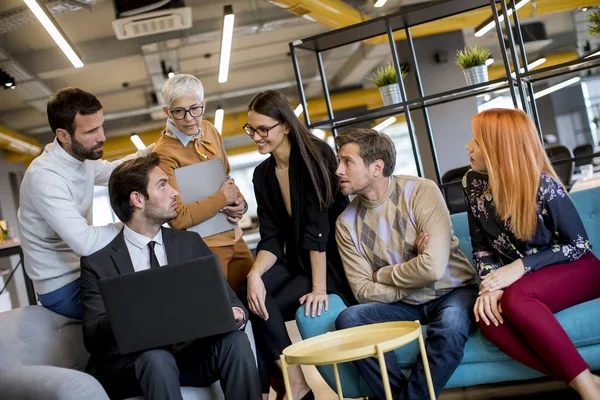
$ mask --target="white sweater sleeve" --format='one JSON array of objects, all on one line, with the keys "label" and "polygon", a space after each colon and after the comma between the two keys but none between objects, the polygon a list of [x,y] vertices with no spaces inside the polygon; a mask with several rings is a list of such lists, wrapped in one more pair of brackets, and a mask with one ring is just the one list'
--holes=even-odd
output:
[{"label": "white sweater sleeve", "polygon": [[75,253],[81,256],[88,256],[103,248],[111,242],[122,229],[122,223],[111,224],[104,226],[90,226],[87,221],[74,207],[74,199],[71,194],[67,181],[57,173],[48,171],[37,171],[33,173],[31,182],[37,193],[30,198],[35,208],[49,225]]},{"label": "white sweater sleeve", "polygon": [[135,153],[114,161],[99,160],[95,162],[95,177],[94,184],[100,186],[104,186],[108,185],[109,179],[112,172],[117,166],[126,161],[140,157],[147,156],[153,151],[155,145],[154,143]]}]

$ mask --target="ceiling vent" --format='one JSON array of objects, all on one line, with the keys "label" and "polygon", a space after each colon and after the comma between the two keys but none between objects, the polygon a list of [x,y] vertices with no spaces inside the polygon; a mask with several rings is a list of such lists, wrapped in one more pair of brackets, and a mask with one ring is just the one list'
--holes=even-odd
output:
[{"label": "ceiling vent", "polygon": [[192,12],[190,7],[184,7],[183,0],[157,0],[153,1],[143,0],[114,0],[114,6],[117,19],[112,22],[113,29],[116,35],[117,39],[121,40],[179,30],[187,29],[192,26]]}]

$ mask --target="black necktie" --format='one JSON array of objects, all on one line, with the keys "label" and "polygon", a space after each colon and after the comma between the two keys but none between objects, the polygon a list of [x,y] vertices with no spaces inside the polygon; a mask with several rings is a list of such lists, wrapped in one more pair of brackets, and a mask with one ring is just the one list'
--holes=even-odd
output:
[{"label": "black necktie", "polygon": [[150,250],[150,266],[151,268],[160,267],[160,265],[154,250],[156,243],[155,241],[151,241],[147,244]]}]

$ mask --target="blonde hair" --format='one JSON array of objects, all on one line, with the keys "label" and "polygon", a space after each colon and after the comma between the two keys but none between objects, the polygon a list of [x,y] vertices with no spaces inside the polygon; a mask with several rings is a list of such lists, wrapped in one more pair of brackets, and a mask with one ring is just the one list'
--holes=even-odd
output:
[{"label": "blonde hair", "polygon": [[530,240],[537,229],[538,220],[537,211],[537,196],[542,172],[560,182],[543,146],[538,132],[532,121],[524,111],[513,109],[490,109],[477,114],[472,121],[472,127],[475,139],[481,149],[488,170],[490,188],[498,215],[504,223],[511,217],[512,229],[517,237],[522,240]]}]

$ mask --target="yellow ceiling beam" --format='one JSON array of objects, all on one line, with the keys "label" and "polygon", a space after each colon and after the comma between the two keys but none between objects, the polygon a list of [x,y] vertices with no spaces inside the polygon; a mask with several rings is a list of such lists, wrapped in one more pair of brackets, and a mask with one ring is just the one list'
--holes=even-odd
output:
[{"label": "yellow ceiling beam", "polygon": [[14,131],[6,127],[0,125],[0,147],[6,150],[14,153],[30,157],[39,155],[43,149],[40,143],[34,139]]},{"label": "yellow ceiling beam", "polygon": [[[566,53],[561,53],[549,55],[545,56],[546,62],[540,65],[537,69],[541,69],[575,60],[579,58],[579,55],[575,52],[564,52]],[[488,71],[489,79],[492,80],[498,79],[506,76],[505,68],[502,64],[498,66],[489,66]],[[529,61],[535,61],[534,59]],[[512,63],[511,68],[512,70]]]},{"label": "yellow ceiling beam", "polygon": [[[331,29],[336,29],[359,23],[368,19],[357,10],[339,0],[274,0],[270,2],[283,8],[296,15],[311,19],[324,26]],[[475,10],[419,25],[410,28],[413,37],[425,36],[476,27],[491,17],[490,7],[484,7]],[[531,1],[518,11],[519,18],[526,18],[536,15],[543,15],[572,10],[599,4],[600,2],[591,0],[539,0],[534,7]],[[379,43],[387,41],[387,36],[383,35],[366,41],[370,43]],[[402,40],[406,39],[404,31],[398,31],[394,33],[395,40]]]}]

